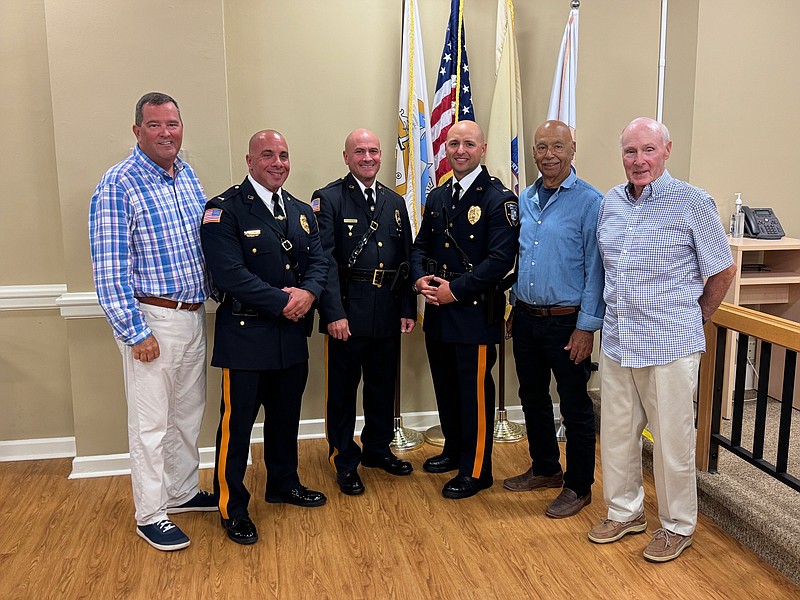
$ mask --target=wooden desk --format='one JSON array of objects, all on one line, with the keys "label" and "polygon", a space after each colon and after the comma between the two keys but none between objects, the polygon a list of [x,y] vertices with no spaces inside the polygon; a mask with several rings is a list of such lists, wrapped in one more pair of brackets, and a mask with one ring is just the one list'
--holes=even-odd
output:
[{"label": "wooden desk", "polygon": [[[779,240],[763,240],[748,238],[729,238],[733,258],[738,268],[735,278],[725,298],[726,302],[749,307],[794,321],[800,321],[800,239],[786,238]],[[723,389],[723,398],[729,398],[728,406],[723,412],[723,417],[730,418],[730,402],[734,385],[735,369],[736,337],[733,332],[728,332],[726,359],[728,372]],[[780,398],[784,356],[786,352],[781,348],[773,347],[770,378],[769,395]],[[761,272],[742,272],[742,264],[763,263],[771,270]],[[800,369],[796,377],[794,407],[800,407]]]}]

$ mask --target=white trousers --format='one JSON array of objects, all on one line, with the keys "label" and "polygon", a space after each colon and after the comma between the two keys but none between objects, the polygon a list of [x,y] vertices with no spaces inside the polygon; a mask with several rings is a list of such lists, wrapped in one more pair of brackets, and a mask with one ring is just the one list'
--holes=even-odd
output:
[{"label": "white trousers", "polygon": [[149,363],[134,360],[131,347],[118,342],[122,355],[128,413],[128,434],[135,516],[138,525],[148,525],[166,518],[166,507],[179,505],[192,498],[199,490],[199,460],[198,439],[206,402],[206,355],[205,310],[202,306],[196,311],[176,310],[141,304],[141,309],[160,347],[160,357]]},{"label": "white trousers", "polygon": [[690,535],[694,532],[697,520],[697,496],[695,462],[695,436],[693,401],[696,389],[700,356],[699,352],[664,365],[639,368],[626,368],[603,353],[601,384],[601,456],[603,487],[609,519],[622,522],[631,520],[644,511],[644,492],[642,470],[642,433],[646,425],[654,438],[653,468],[661,526],[674,533]]}]

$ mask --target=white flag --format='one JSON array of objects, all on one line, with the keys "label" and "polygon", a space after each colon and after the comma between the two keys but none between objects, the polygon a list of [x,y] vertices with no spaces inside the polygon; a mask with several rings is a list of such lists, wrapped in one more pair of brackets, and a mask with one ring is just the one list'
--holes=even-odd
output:
[{"label": "white flag", "polygon": [[395,189],[405,200],[414,234],[418,232],[422,217],[422,212],[427,194],[434,187],[433,158],[432,143],[429,126],[430,120],[424,64],[421,29],[416,0],[405,0],[404,7],[402,43],[401,76],[398,116],[398,138],[396,150],[396,176]]},{"label": "white flag", "polygon": [[579,12],[578,8],[572,8],[570,13],[561,44],[553,82],[547,118],[549,120],[559,120],[570,126],[574,140],[576,124],[576,109],[575,100],[578,65],[578,48]]},{"label": "white flag", "polygon": [[496,47],[496,79],[489,124],[486,164],[491,174],[497,177],[517,195],[525,186],[524,145],[522,102],[517,50],[515,40],[513,0],[498,0]]}]

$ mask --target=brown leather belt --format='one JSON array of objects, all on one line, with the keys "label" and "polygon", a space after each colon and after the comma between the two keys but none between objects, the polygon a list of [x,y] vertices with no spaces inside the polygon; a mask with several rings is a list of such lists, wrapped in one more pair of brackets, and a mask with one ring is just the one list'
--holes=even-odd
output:
[{"label": "brown leather belt", "polygon": [[570,306],[558,306],[536,307],[517,299],[515,302],[514,308],[537,317],[543,317],[560,316],[572,314],[579,312],[580,307]]},{"label": "brown leather belt", "polygon": [[141,303],[175,310],[179,309],[191,311],[197,311],[203,303],[183,303],[159,297],[141,297],[136,299]]}]

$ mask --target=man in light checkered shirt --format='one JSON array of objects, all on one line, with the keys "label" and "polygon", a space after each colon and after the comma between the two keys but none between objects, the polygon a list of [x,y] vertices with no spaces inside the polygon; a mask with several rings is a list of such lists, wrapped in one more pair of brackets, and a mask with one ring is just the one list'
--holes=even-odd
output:
[{"label": "man in light checkered shirt", "polygon": [[629,533],[645,532],[641,454],[643,430],[647,425],[654,438],[653,468],[661,523],[644,552],[645,559],[658,563],[672,560],[691,544],[697,518],[693,400],[697,382],[700,355],[705,349],[703,323],[716,311],[737,271],[714,201],[706,192],[673,178],[665,168],[672,146],[666,126],[651,119],[637,117],[623,131],[621,138],[622,161],[628,181],[607,192],[601,205],[597,234],[605,271],[604,299],[607,305],[603,326],[601,452],[604,494],[609,516],[588,533],[594,543],[613,543]]}]

